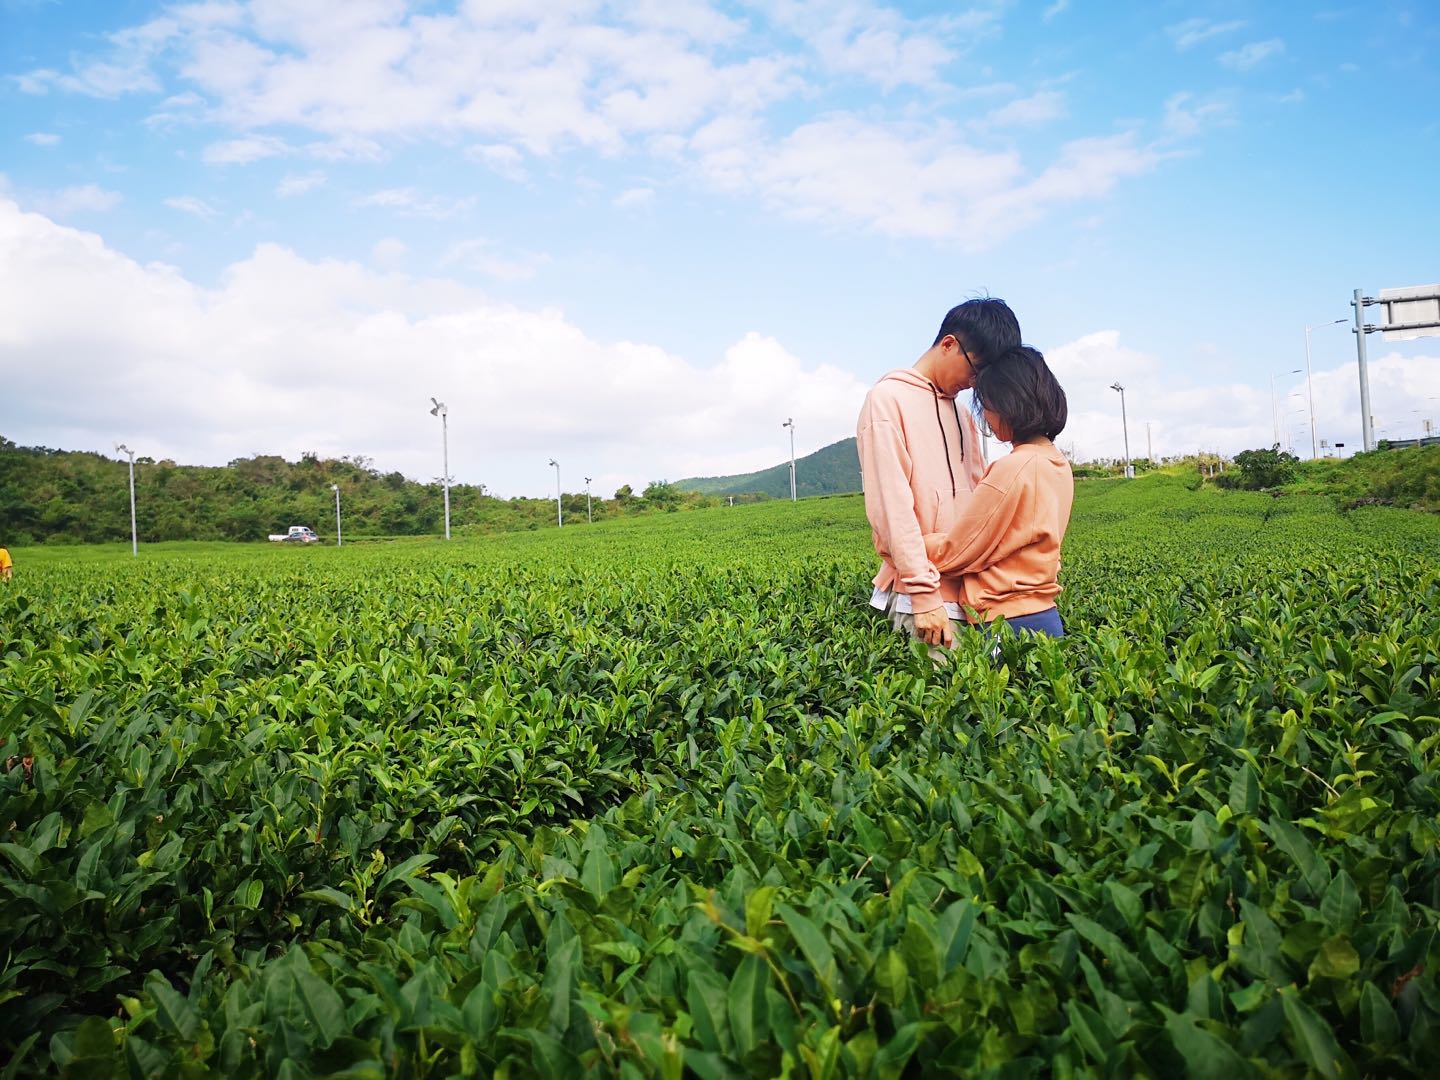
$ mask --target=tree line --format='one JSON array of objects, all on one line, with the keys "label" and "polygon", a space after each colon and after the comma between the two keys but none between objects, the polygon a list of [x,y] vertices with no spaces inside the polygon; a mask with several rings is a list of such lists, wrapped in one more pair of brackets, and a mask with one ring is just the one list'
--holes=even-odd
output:
[{"label": "tree line", "polygon": [[[334,483],[341,489],[343,531],[346,538],[434,535],[444,530],[443,492],[440,483],[419,483],[398,472],[381,473],[362,455],[326,459],[309,452],[294,463],[274,454],[235,459],[225,466],[192,466],[137,456],[135,471],[137,532],[145,541],[192,540],[260,541],[295,524],[309,525],[327,539],[334,539]],[[0,435],[0,544],[15,546],[42,543],[100,543],[130,539],[128,464],[97,453],[22,446]],[[555,523],[555,499],[494,497],[481,485],[451,485],[451,533],[486,533],[546,527]],[[661,479],[637,494],[626,484],[610,498],[592,498],[593,519],[723,505],[725,498],[684,491]],[[563,493],[561,503],[567,524],[586,521],[586,494]]]}]

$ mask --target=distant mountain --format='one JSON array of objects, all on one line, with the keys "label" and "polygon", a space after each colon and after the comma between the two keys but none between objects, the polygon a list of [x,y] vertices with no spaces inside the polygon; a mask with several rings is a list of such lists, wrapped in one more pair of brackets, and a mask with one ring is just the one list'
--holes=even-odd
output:
[{"label": "distant mountain", "polygon": [[[804,496],[855,493],[861,491],[861,479],[855,439],[851,436],[796,461],[797,495]],[[691,478],[676,481],[674,486],[682,490],[714,495],[760,494],[782,499],[789,496],[789,461],[755,473],[727,476]]]}]

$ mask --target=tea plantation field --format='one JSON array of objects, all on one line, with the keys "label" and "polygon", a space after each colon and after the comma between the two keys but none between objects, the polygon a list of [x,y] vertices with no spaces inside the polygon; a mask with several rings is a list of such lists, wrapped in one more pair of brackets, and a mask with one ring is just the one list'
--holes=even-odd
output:
[{"label": "tea plantation field", "polygon": [[18,551],[15,582],[0,591],[0,1058],[3,1076],[797,1076],[1434,1076],[1440,1043],[1440,517],[1373,507],[1340,515],[1320,497],[1190,491],[1180,478],[1082,482],[1066,553],[1062,610],[1073,635],[1062,641],[1005,641],[998,657],[974,634],[942,665],[880,626],[865,604],[874,556],[856,497],[693,512],[485,539],[304,550],[199,546]]}]

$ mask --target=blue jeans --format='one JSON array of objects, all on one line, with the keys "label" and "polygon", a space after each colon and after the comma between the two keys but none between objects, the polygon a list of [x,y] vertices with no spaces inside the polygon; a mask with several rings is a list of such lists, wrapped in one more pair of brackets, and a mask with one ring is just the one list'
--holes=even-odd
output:
[{"label": "blue jeans", "polygon": [[[1005,625],[1016,632],[1024,631],[1057,638],[1065,636],[1064,628],[1057,609],[1053,607],[1031,614],[1006,618]],[[991,624],[987,624],[985,628],[987,633],[992,633]]]}]

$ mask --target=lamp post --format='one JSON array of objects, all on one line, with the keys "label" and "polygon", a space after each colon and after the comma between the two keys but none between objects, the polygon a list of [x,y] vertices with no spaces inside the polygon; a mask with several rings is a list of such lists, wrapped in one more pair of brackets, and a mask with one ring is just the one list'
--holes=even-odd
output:
[{"label": "lamp post", "polygon": [[342,546],[343,542],[341,528],[341,517],[340,490],[338,484],[332,483],[331,487],[335,497],[335,508],[337,535],[337,547]]},{"label": "lamp post", "polygon": [[432,396],[433,407],[430,411],[431,415],[438,416],[442,422],[442,453],[444,505],[445,537],[447,541],[451,539],[450,518],[450,507],[448,461],[448,408]]},{"label": "lamp post", "polygon": [[116,451],[128,455],[129,461],[129,497],[132,532],[132,557],[138,557],[138,537],[136,520],[134,472],[135,453],[123,444],[116,443]]},{"label": "lamp post", "polygon": [[1125,466],[1124,476],[1128,479],[1133,477],[1133,472],[1128,445],[1128,421],[1125,402],[1124,387],[1117,381],[1111,385],[1111,389],[1117,391],[1120,395],[1122,406],[1122,429],[1124,434]]},{"label": "lamp post", "polygon": [[585,478],[587,502],[587,524],[593,524],[591,493],[590,486],[593,478],[586,476]]},{"label": "lamp post", "polygon": [[556,459],[551,458],[548,463],[555,468],[556,472],[557,494],[557,527],[563,527],[563,514],[561,500],[561,493],[560,466]]},{"label": "lamp post", "polygon": [[1294,369],[1287,371],[1270,375],[1270,389],[1272,401],[1272,425],[1274,436],[1274,444],[1278,447],[1281,441],[1279,413],[1275,395],[1275,379],[1290,374],[1300,373],[1302,369]]},{"label": "lamp post", "polygon": [[1305,370],[1307,385],[1307,392],[1310,415],[1310,424],[1312,443],[1312,460],[1318,458],[1318,444],[1313,397],[1313,387],[1311,375],[1311,349],[1310,336],[1313,329],[1325,326],[1344,324],[1350,320],[1342,318],[1313,326],[1309,325],[1305,326],[1306,360]]},{"label": "lamp post", "polygon": [[795,426],[793,417],[788,419],[781,426],[790,429],[790,491],[792,502],[797,500],[796,468],[795,459]]}]

